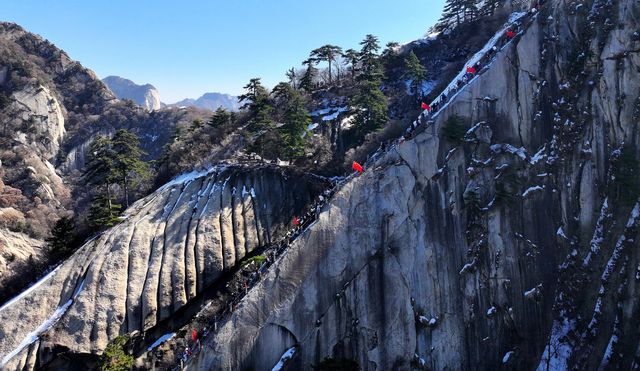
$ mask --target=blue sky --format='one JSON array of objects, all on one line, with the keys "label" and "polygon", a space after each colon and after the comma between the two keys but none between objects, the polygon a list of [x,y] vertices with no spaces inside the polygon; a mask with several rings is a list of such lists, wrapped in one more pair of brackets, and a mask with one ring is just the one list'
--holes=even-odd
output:
[{"label": "blue sky", "polygon": [[285,79],[284,73],[307,57],[310,50],[328,43],[359,50],[358,42],[368,33],[378,36],[382,45],[389,41],[407,42],[421,37],[440,16],[445,0],[327,0],[319,1],[291,0],[247,0],[239,1],[197,0],[0,0],[0,20],[15,22],[51,41],[85,66],[95,71],[100,78],[115,74],[131,79],[137,83],[151,83],[157,87],[164,102],[171,103],[186,97],[196,98],[205,92],[214,91],[238,94],[251,77],[262,77],[265,84],[270,87]]}]

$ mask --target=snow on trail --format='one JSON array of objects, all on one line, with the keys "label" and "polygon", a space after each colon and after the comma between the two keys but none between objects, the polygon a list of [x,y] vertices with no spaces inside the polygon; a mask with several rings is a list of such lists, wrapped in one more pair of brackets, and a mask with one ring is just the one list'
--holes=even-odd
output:
[{"label": "snow on trail", "polygon": [[16,348],[5,356],[0,364],[0,366],[4,367],[8,361],[12,359],[16,355],[22,351],[22,350],[36,341],[42,333],[50,329],[62,316],[73,302],[73,299],[70,299],[63,305],[57,308],[55,312],[44,322],[35,330],[29,333]]},{"label": "snow on trail", "polygon": [[159,188],[156,192],[164,190],[171,187],[175,185],[182,184],[193,181],[202,177],[207,176],[213,173],[224,170],[227,167],[223,165],[221,166],[213,166],[203,170],[195,170],[191,172],[181,174],[177,176]]},{"label": "snow on trail", "polygon": [[292,358],[295,353],[296,349],[297,348],[293,347],[289,349],[281,356],[281,357],[277,364],[273,367],[271,371],[278,371],[282,370],[288,360]]},{"label": "snow on trail", "polygon": [[175,332],[171,333],[168,333],[164,335],[163,335],[159,338],[152,344],[147,348],[147,351],[150,351],[154,349],[163,343],[173,338],[176,334]]},{"label": "snow on trail", "polygon": [[572,345],[563,341],[571,331],[575,330],[576,322],[563,317],[562,322],[556,320],[553,324],[549,343],[546,347],[536,371],[555,370],[564,370],[568,369],[567,362],[573,350]]},{"label": "snow on trail", "polygon": [[[451,93],[456,86],[457,81],[461,80],[465,76],[467,67],[475,65],[502,37],[504,37],[505,32],[518,20],[527,15],[525,12],[515,12],[510,15],[508,20],[485,45],[482,49],[472,56],[466,63],[458,74],[442,92],[441,94],[434,99],[431,105],[440,100],[442,94],[446,93],[449,98],[445,104],[439,109],[439,113],[446,106],[447,106],[452,99]],[[473,79],[477,78],[477,74],[465,85],[468,85]],[[464,89],[459,89],[454,96],[457,94]]]},{"label": "snow on trail", "polygon": [[59,269],[62,265],[58,265],[57,267],[42,278],[31,286],[18,295],[7,302],[1,307],[0,306],[0,311],[2,311],[16,302],[33,291],[44,283],[48,281]]}]

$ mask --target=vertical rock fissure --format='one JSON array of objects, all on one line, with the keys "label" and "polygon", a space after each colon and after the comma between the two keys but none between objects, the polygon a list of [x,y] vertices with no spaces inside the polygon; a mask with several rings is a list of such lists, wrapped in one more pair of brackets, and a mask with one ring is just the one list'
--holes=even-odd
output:
[{"label": "vertical rock fissure", "polygon": [[230,179],[230,175],[221,185],[219,198],[220,200],[220,204],[218,216],[218,220],[220,233],[220,239],[221,245],[220,243],[222,266],[222,271],[226,272],[228,268],[226,262],[226,248],[227,243],[226,238],[224,231],[224,223],[223,219],[224,207],[224,193],[227,183]]},{"label": "vertical rock fissure", "polygon": [[[99,310],[95,304],[98,302],[100,289],[102,286],[98,283],[94,292],[93,303],[94,303],[93,314],[93,318],[99,318]],[[99,268],[94,270],[95,274],[96,280],[100,281],[103,276],[102,273],[106,259],[103,254],[103,258],[101,260]],[[90,341],[95,341],[98,337],[98,331],[97,324],[93,322],[91,330]],[[113,243],[114,236],[111,233],[108,238],[105,242],[105,248]],[[88,269],[90,270],[93,265],[92,263]]]},{"label": "vertical rock fissure", "polygon": [[186,188],[192,181],[187,181],[181,185],[180,193],[175,202],[171,210],[167,215],[164,219],[162,235],[162,252],[160,256],[160,265],[158,275],[158,280],[156,290],[156,323],[162,320],[162,311],[160,307],[162,300],[161,301],[162,295],[161,291],[162,281],[162,277],[164,269],[167,239],[166,233],[167,231],[167,224],[173,212],[177,207]]},{"label": "vertical rock fissure", "polygon": [[[204,263],[199,261],[199,255],[198,251],[199,243],[199,236],[200,224],[211,198],[212,190],[214,186],[217,181],[217,177],[218,173],[216,172],[210,177],[207,187],[204,192],[207,193],[207,199],[197,219],[197,223],[195,229],[195,240],[193,246],[193,250],[194,260],[196,275],[196,286],[195,290],[196,294],[203,290],[204,282],[204,273],[205,275]],[[203,254],[203,260],[204,258],[204,252]]]},{"label": "vertical rock fissure", "polygon": [[[189,208],[191,212],[187,226],[186,235],[184,245],[184,249],[183,253],[184,259],[184,270],[185,272],[183,286],[184,294],[187,301],[191,299],[192,297],[190,293],[194,291],[194,296],[197,295],[197,289],[192,286],[197,286],[196,282],[197,280],[197,266],[196,262],[197,260],[195,242],[193,250],[190,248],[191,226],[192,225],[194,216],[198,213],[198,206],[204,190],[205,190],[212,178],[208,177],[206,182],[202,182],[196,194],[194,206]],[[191,261],[192,260],[193,264],[189,263],[189,252],[193,253]],[[196,276],[189,279],[190,272]],[[197,243],[197,233],[194,233],[195,237]],[[193,269],[189,269],[189,265],[191,265]],[[195,218],[199,221],[198,217]],[[197,221],[196,223],[196,229],[197,227]]]},{"label": "vertical rock fissure", "polygon": [[257,185],[257,181],[254,178],[251,183],[252,187],[250,190],[251,205],[253,209],[253,223],[255,226],[258,243],[259,246],[266,246],[267,242],[263,240],[263,237],[260,230],[261,223],[259,221],[259,204],[258,206],[255,194],[255,186]]},{"label": "vertical rock fissure", "polygon": [[[137,223],[135,223],[127,244],[127,249],[126,254],[127,264],[126,262],[127,267],[125,291],[125,296],[124,317],[120,333],[124,331],[129,333],[129,294],[130,282],[129,277],[131,277],[131,266],[132,262],[131,255],[131,243],[135,234],[137,227]],[[141,220],[147,217],[145,215]]]}]

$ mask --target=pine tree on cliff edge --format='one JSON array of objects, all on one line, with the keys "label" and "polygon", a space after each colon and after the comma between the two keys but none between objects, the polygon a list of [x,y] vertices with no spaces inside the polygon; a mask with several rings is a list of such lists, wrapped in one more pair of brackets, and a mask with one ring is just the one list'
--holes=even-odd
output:
[{"label": "pine tree on cliff edge", "polygon": [[129,207],[130,204],[129,199],[131,186],[139,186],[151,176],[148,164],[141,159],[146,153],[141,150],[138,136],[130,131],[119,129],[111,140],[113,149],[115,153],[114,169],[124,192],[125,207]]},{"label": "pine tree on cliff edge", "polygon": [[381,86],[384,75],[379,55],[378,54],[379,46],[377,37],[368,34],[361,43],[362,47],[360,54],[361,73],[359,76],[358,92],[354,98],[354,102],[358,112],[355,117],[355,124],[359,132],[359,136],[364,137],[366,134],[379,129],[388,121],[387,110],[387,101],[385,96],[381,90]]},{"label": "pine tree on cliff edge", "polygon": [[97,192],[92,201],[89,218],[89,225],[93,228],[98,228],[104,226],[111,226],[116,223],[121,206],[115,203],[112,187],[116,182],[116,174],[114,160],[116,156],[113,150],[110,139],[106,137],[99,136],[91,143],[87,156],[87,163],[83,175],[84,180],[90,185],[94,186]]},{"label": "pine tree on cliff edge", "polygon": [[294,160],[304,155],[304,150],[307,140],[307,130],[308,126],[311,122],[311,118],[305,106],[305,99],[299,92],[295,90],[288,83],[280,83],[274,88],[273,93],[274,98],[277,102],[276,106],[282,111],[282,119],[284,123],[280,129],[283,148],[283,155],[290,160]]},{"label": "pine tree on cliff edge", "polygon": [[241,107],[242,110],[248,110],[251,116],[248,127],[250,132],[256,132],[273,129],[276,125],[271,118],[273,108],[270,101],[269,94],[265,87],[260,83],[260,78],[252,78],[248,84],[244,88],[246,93],[241,95],[238,99],[240,103],[244,103]]},{"label": "pine tree on cliff edge", "polygon": [[426,79],[426,72],[424,67],[413,51],[411,51],[409,53],[405,60],[406,71],[405,76],[411,80],[410,89],[411,89],[411,93],[419,99],[421,98],[422,92],[422,84]]}]

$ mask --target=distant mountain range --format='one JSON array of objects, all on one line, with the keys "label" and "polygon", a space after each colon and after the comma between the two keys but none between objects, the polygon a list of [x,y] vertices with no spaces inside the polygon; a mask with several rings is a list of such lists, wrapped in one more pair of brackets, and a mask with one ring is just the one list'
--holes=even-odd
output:
[{"label": "distant mountain range", "polygon": [[129,99],[151,111],[166,107],[195,107],[214,111],[220,107],[224,108],[231,111],[238,111],[240,106],[237,97],[232,95],[214,92],[206,93],[197,99],[187,98],[175,103],[167,104],[160,102],[159,93],[157,89],[151,84],[139,85],[128,79],[117,76],[108,76],[102,80],[118,99]]},{"label": "distant mountain range", "polygon": [[160,101],[159,93],[155,87],[151,84],[139,85],[130,80],[117,76],[108,76],[102,80],[118,99],[130,99],[139,105],[151,111],[162,108],[162,104]]},{"label": "distant mountain range", "polygon": [[239,110],[238,97],[227,94],[212,92],[214,93],[207,93],[196,99],[188,98],[172,104],[168,104],[167,106],[172,107],[193,106],[204,109],[215,110],[222,107],[228,110],[235,111]]}]

